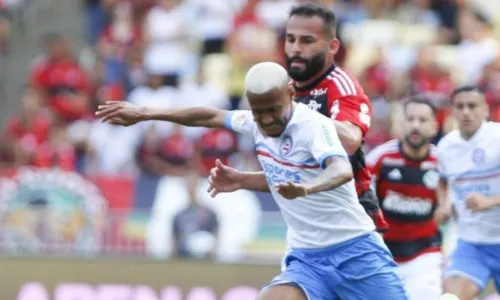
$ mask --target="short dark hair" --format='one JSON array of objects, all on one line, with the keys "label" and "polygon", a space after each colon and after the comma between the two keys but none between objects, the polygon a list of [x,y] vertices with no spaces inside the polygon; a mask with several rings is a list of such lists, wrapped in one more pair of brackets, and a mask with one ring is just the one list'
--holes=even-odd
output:
[{"label": "short dark hair", "polygon": [[414,104],[423,104],[427,106],[431,109],[433,116],[436,117],[437,113],[437,109],[434,103],[430,98],[429,96],[423,95],[414,95],[416,96],[412,96],[404,102],[404,111],[405,115],[407,114],[407,110],[409,105],[413,103]]},{"label": "short dark hair", "polygon": [[476,92],[482,95],[484,95],[484,92],[482,88],[478,86],[474,85],[466,85],[457,88],[451,93],[450,98],[451,102],[453,102],[454,98],[459,94],[469,92]]},{"label": "short dark hair", "polygon": [[326,36],[331,39],[336,38],[336,30],[337,26],[336,17],[333,11],[324,6],[318,4],[312,3],[306,3],[295,6],[290,10],[289,17],[296,16],[314,17],[318,17],[322,19],[324,23],[324,27],[325,35]]}]

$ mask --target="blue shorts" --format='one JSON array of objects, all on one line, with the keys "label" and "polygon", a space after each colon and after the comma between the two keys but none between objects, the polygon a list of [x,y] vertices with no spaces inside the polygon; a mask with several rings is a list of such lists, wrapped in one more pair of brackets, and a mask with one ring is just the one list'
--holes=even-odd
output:
[{"label": "blue shorts", "polygon": [[309,300],[407,300],[408,297],[404,289],[402,280],[397,271],[397,266],[392,256],[380,237],[377,233],[371,233],[345,242],[321,249],[294,249],[284,257],[284,269],[282,273],[271,281],[267,286],[286,284],[297,286],[303,290]]},{"label": "blue shorts", "polygon": [[477,244],[464,241],[459,239],[456,248],[449,258],[445,272],[445,278],[453,276],[458,276],[468,279],[477,285],[482,291],[488,284],[490,279],[493,277],[497,290],[500,290],[500,244]]}]

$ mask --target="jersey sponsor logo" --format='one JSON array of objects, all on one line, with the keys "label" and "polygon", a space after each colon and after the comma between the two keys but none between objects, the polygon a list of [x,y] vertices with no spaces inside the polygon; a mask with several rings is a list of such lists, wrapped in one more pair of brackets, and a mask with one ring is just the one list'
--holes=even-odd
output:
[{"label": "jersey sponsor logo", "polygon": [[284,167],[274,164],[268,162],[262,161],[263,171],[265,172],[267,181],[270,186],[275,184],[284,182],[291,181],[295,183],[301,183],[302,181],[299,171],[291,171]]},{"label": "jersey sponsor logo", "polygon": [[432,210],[433,204],[431,199],[416,197],[409,197],[399,193],[392,191],[388,191],[387,195],[383,201],[383,208],[388,211],[403,214],[410,214],[424,216],[430,214]]},{"label": "jersey sponsor logo", "polygon": [[307,106],[308,106],[309,109],[316,111],[320,110],[322,106],[322,104],[317,102],[318,101],[312,100],[310,100]]},{"label": "jersey sponsor logo", "polygon": [[291,136],[289,135],[285,135],[282,140],[281,142],[279,151],[281,156],[285,156],[290,153],[291,150],[293,146],[293,140]]},{"label": "jersey sponsor logo", "polygon": [[402,175],[399,169],[394,169],[388,173],[388,178],[392,180],[400,180],[402,179]]},{"label": "jersey sponsor logo", "polygon": [[318,96],[323,95],[327,93],[327,88],[320,88],[318,89],[313,89],[310,93],[310,95],[314,96]]},{"label": "jersey sponsor logo", "polygon": [[472,160],[476,165],[480,165],[484,163],[486,155],[484,150],[481,148],[477,148],[473,151],[472,156]]},{"label": "jersey sponsor logo", "polygon": [[336,119],[340,112],[340,105],[339,100],[335,100],[332,105],[331,110],[330,108],[330,113],[331,119]]},{"label": "jersey sponsor logo", "polygon": [[439,179],[439,173],[435,170],[430,170],[426,172],[423,177],[423,182],[427,188],[432,189],[436,189],[438,185]]}]

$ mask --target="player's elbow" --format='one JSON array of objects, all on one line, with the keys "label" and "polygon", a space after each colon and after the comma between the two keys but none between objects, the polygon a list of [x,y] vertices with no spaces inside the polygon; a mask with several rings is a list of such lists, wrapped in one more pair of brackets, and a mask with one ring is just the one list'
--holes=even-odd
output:
[{"label": "player's elbow", "polygon": [[353,172],[351,168],[348,169],[346,169],[343,173],[342,171],[340,178],[341,176],[341,181],[343,184],[348,182],[352,180],[353,180],[354,176]]}]

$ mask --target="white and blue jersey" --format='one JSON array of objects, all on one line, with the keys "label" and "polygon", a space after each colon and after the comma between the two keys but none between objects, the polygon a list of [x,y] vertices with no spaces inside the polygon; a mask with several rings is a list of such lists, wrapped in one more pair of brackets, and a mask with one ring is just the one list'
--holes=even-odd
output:
[{"label": "white and blue jersey", "polygon": [[276,190],[275,184],[285,182],[306,183],[316,178],[324,170],[326,158],[334,156],[348,157],[341,144],[334,125],[332,121],[302,104],[296,104],[292,117],[282,135],[276,138],[266,136],[261,132],[250,111],[235,111],[228,114],[226,121],[226,127],[236,132],[252,136],[255,142],[258,158],[270,187],[271,192],[281,211],[287,226],[287,242],[290,249],[284,259],[283,272],[272,281],[268,286],[283,284],[299,286],[310,300],[332,300],[340,298],[344,300],[402,300],[407,299],[400,276],[395,272],[397,267],[391,255],[378,234],[374,232],[375,227],[372,221],[359,203],[353,180],[332,190],[317,193],[291,200],[283,198]]},{"label": "white and blue jersey", "polygon": [[448,261],[448,265],[445,272],[445,276],[461,276],[472,281],[481,289],[486,286],[492,276],[498,288],[500,289],[500,207],[498,206],[486,211],[473,212],[466,207],[466,199],[472,193],[477,193],[487,197],[500,196],[500,123],[484,122],[478,131],[468,140],[463,139],[458,130],[452,131],[442,139],[438,145],[439,170],[442,177],[448,184],[448,191],[458,214],[457,227],[459,239],[455,250]]},{"label": "white and blue jersey", "polygon": [[488,197],[495,196],[500,196],[500,123],[485,122],[470,140],[464,140],[458,131],[452,131],[442,139],[438,145],[438,157],[439,163],[438,168],[441,175],[448,183],[449,193],[458,213],[458,237],[465,241],[484,244],[500,244],[500,206],[487,211],[473,212],[466,208],[465,200],[470,193],[478,193]]},{"label": "white and blue jersey", "polygon": [[339,243],[365,234],[374,230],[374,224],[359,203],[353,180],[335,189],[314,194],[291,201],[282,197],[274,187],[277,183],[289,181],[297,183],[303,183],[311,181],[322,172],[326,158],[334,156],[348,157],[339,139],[332,121],[302,104],[297,104],[292,117],[282,135],[277,138],[263,136],[250,111],[240,111],[232,112],[228,117],[226,124],[228,128],[240,133],[253,136],[256,146],[256,153],[262,168],[265,173],[271,192],[281,211],[288,227],[287,240],[289,248],[319,248]]}]

